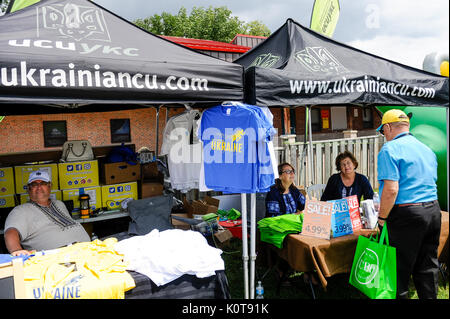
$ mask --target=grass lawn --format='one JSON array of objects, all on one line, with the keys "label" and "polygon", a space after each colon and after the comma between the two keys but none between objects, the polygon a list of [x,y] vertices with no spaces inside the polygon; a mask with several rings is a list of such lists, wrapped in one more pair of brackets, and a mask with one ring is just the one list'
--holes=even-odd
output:
[{"label": "grass lawn", "polygon": [[[282,286],[277,295],[277,276],[275,270],[270,270],[267,274],[268,268],[257,258],[256,263],[255,286],[257,285],[257,281],[261,279],[264,274],[266,274],[262,282],[264,289],[264,299],[312,299],[312,294],[309,287],[304,283],[302,273],[295,272],[289,277],[290,286]],[[234,299],[244,299],[244,283],[242,253],[242,240],[233,237],[227,244],[220,247],[224,252],[222,256],[225,262],[225,270],[228,280],[231,296]],[[320,300],[331,299],[347,300],[352,299],[369,299],[348,283],[349,278],[349,274],[339,274],[327,279],[328,285],[326,291],[320,287],[316,286],[315,291],[316,298]],[[447,275],[445,289],[441,274],[439,276],[439,286],[438,299],[449,299],[449,280]],[[410,291],[410,299],[417,299],[417,294],[411,282]]]}]

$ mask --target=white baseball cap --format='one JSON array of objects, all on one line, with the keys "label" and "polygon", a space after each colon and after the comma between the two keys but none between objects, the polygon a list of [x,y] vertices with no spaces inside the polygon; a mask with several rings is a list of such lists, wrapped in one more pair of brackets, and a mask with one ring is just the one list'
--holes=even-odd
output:
[{"label": "white baseball cap", "polygon": [[27,184],[29,184],[37,180],[40,180],[46,182],[51,182],[51,180],[47,171],[36,170],[38,171],[33,171],[29,176],[29,178]]}]

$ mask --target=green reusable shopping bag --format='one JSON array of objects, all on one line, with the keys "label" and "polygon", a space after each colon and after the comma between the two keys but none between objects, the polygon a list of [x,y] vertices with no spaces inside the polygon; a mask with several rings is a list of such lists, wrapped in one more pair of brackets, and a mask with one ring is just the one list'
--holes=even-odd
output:
[{"label": "green reusable shopping bag", "polygon": [[397,277],[396,252],[396,248],[389,245],[387,223],[385,223],[379,239],[377,234],[376,238],[370,237],[359,236],[350,275],[349,283],[362,292],[371,299],[396,299]]}]

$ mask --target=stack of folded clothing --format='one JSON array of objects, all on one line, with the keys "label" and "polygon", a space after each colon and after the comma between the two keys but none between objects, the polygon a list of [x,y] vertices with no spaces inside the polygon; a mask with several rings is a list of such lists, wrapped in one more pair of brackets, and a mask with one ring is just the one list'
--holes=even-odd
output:
[{"label": "stack of folded clothing", "polygon": [[302,231],[303,214],[287,214],[274,217],[270,217],[262,219],[258,222],[258,226],[261,234],[261,241],[267,242],[272,244],[278,248],[282,248],[284,238],[291,233],[298,233]]},{"label": "stack of folded clothing", "polygon": [[226,220],[235,220],[239,218],[240,218],[241,214],[237,209],[231,208],[231,209],[227,211],[223,210],[218,210],[217,213],[219,214],[220,218],[221,221]]}]

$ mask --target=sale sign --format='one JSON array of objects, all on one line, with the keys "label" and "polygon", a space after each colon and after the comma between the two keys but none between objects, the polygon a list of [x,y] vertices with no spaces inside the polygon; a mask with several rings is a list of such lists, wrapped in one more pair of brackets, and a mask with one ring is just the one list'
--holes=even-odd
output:
[{"label": "sale sign", "polygon": [[302,234],[304,235],[326,239],[330,239],[331,219],[333,207],[333,203],[311,200],[306,200],[304,212],[303,211],[304,216],[302,230]]},{"label": "sale sign", "polygon": [[361,217],[360,216],[358,198],[357,200],[357,195],[353,195],[353,196],[346,197],[349,209],[350,216],[352,223],[352,227],[354,232],[359,230],[362,229]]},{"label": "sale sign", "polygon": [[338,200],[330,201],[333,205],[332,215],[331,219],[331,223],[332,237],[338,237],[346,235],[353,233],[352,224],[349,211],[349,207],[346,199],[342,199]]}]

